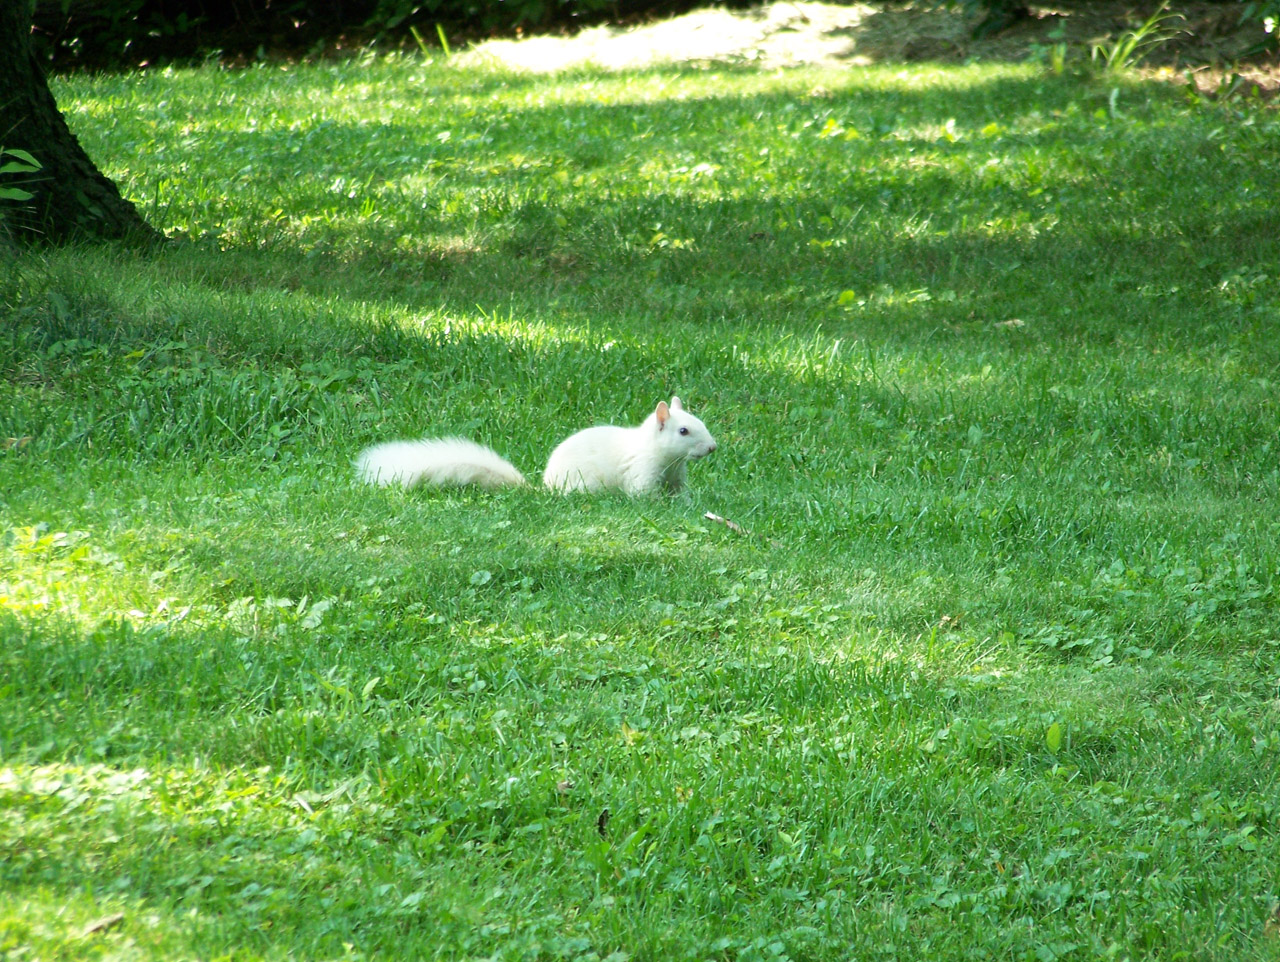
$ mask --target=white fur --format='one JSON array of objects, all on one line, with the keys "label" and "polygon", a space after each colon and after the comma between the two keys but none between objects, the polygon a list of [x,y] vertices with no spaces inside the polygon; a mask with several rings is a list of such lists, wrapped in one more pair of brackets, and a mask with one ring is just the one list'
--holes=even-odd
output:
[{"label": "white fur", "polygon": [[686,483],[686,461],[703,457],[716,449],[715,441],[701,420],[685,411],[678,397],[673,397],[670,406],[661,402],[639,427],[600,426],[582,430],[563,441],[551,454],[543,478],[545,486],[560,491],[618,489],[631,496],[663,490],[678,492]]},{"label": "white fur", "polygon": [[363,480],[381,485],[398,484],[408,488],[420,483],[436,485],[457,485],[476,484],[486,487],[525,484],[525,478],[516,468],[491,449],[464,438],[450,437],[439,439],[386,442],[366,448],[356,460],[357,469]]},{"label": "white fur", "polygon": [[[552,453],[543,476],[545,486],[561,492],[618,489],[629,495],[681,490],[685,484],[687,462],[712,453],[717,444],[701,420],[684,411],[679,397],[673,397],[669,405],[662,401],[638,427],[601,426],[584,429],[564,440]],[[518,470],[494,451],[467,439],[453,438],[386,442],[365,449],[355,461],[362,480],[383,485],[399,484],[407,488],[417,484],[448,485],[476,484],[489,487],[527,483]]]}]

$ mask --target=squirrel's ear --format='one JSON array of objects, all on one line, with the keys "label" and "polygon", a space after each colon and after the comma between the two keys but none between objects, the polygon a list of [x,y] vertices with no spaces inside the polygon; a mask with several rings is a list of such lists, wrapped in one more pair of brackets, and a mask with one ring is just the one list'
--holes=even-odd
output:
[{"label": "squirrel's ear", "polygon": [[658,425],[660,431],[663,428],[670,417],[670,411],[666,402],[660,400],[655,410],[655,415]]},{"label": "squirrel's ear", "polygon": [[678,396],[673,396],[670,403],[670,408],[674,410],[683,410],[682,402]]}]

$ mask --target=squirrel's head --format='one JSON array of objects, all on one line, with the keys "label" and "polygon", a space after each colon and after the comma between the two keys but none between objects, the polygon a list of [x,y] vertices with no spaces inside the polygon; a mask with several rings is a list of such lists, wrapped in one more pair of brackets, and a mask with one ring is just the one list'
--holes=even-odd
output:
[{"label": "squirrel's head", "polygon": [[700,419],[686,412],[679,397],[673,396],[669,405],[664,400],[658,403],[652,417],[656,425],[657,436],[663,449],[684,458],[697,459],[716,451],[716,442]]}]

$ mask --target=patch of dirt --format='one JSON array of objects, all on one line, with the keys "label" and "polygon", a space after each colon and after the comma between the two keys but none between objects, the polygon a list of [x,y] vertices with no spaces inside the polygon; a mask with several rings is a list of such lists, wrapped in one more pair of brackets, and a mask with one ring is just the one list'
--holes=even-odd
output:
[{"label": "patch of dirt", "polygon": [[[502,39],[483,42],[461,56],[528,71],[551,72],[584,65],[619,70],[678,63],[715,64],[753,64],[768,68],[808,65],[864,65],[876,62],[959,62],[967,60],[1020,61],[1036,57],[1049,61],[1056,46],[1062,44],[1069,62],[1087,61],[1094,45],[1106,45],[1136,27],[1154,10],[1154,5],[1102,0],[1067,0],[1049,5],[1029,4],[1030,15],[985,38],[974,38],[975,20],[954,7],[934,2],[832,4],[807,0],[778,0],[745,10],[701,9],[670,19],[629,27],[597,26],[570,37],[538,36],[515,40]],[[1184,3],[1174,9],[1182,17],[1166,20],[1160,27],[1174,36],[1153,48],[1142,65],[1170,77],[1190,71],[1200,87],[1215,88],[1225,80],[1255,85],[1266,93],[1280,88],[1280,68],[1275,55],[1242,65],[1267,38],[1261,22],[1241,19],[1242,4]]]}]

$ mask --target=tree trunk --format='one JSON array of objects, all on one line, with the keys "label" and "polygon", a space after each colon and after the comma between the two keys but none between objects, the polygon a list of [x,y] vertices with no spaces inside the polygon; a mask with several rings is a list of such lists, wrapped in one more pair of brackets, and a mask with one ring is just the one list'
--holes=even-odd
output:
[{"label": "tree trunk", "polygon": [[11,177],[0,178],[0,188],[8,181],[35,195],[28,201],[0,201],[0,229],[24,243],[61,243],[77,239],[148,240],[161,236],[143,220],[133,205],[122,197],[114,183],[100,173],[67,126],[48,87],[30,42],[30,5],[27,0],[0,0],[0,148],[25,150],[41,164],[41,171],[22,176],[22,184],[14,183]]}]

